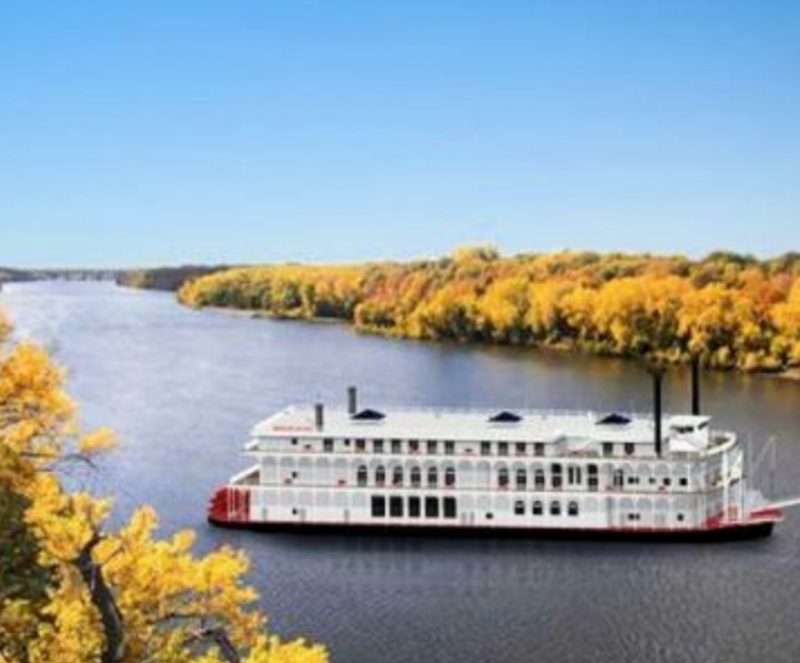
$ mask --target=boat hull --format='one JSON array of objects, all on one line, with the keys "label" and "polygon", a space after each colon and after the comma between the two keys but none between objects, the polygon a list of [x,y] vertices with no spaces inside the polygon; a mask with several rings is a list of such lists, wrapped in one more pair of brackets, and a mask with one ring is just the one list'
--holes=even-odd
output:
[{"label": "boat hull", "polygon": [[758,539],[771,536],[775,522],[771,520],[727,524],[713,527],[674,529],[615,528],[611,529],[583,528],[546,528],[495,526],[490,527],[472,526],[443,526],[407,524],[400,525],[339,523],[290,522],[284,521],[275,522],[231,520],[225,520],[210,514],[208,520],[211,525],[230,529],[318,534],[322,533],[337,534],[377,534],[390,536],[419,535],[454,538],[469,537],[498,538],[502,537],[559,539],[564,540],[600,540],[664,542],[722,542]]}]

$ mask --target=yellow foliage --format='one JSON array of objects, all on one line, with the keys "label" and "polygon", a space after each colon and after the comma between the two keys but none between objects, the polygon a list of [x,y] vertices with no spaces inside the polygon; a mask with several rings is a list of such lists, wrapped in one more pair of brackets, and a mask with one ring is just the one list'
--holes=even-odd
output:
[{"label": "yellow foliage", "polygon": [[117,444],[115,432],[107,428],[101,428],[84,435],[78,440],[77,448],[79,453],[87,455],[91,455],[112,450]]},{"label": "yellow foliage", "polygon": [[709,366],[772,371],[800,360],[795,345],[798,339],[800,257],[791,254],[765,262],[730,253],[715,253],[695,263],[683,257],[569,252],[502,258],[493,247],[458,248],[450,257],[429,261],[326,266],[279,265],[218,271],[185,284],[178,296],[188,306],[223,306],[252,309],[283,317],[332,317],[352,322],[361,330],[408,337],[542,345],[633,357],[649,356],[669,361],[685,361],[690,354],[699,354]]},{"label": "yellow foliage", "polygon": [[[124,635],[120,663],[155,661],[162,663],[223,663],[222,650],[204,634],[209,627],[223,633],[245,662],[256,663],[326,663],[326,650],[299,640],[285,643],[267,633],[265,617],[253,607],[258,594],[243,581],[250,563],[242,552],[225,547],[199,558],[192,553],[193,533],[185,530],[163,540],[156,538],[157,516],[151,507],[142,507],[116,532],[107,526],[112,501],[82,492],[65,492],[54,469],[64,462],[84,462],[91,456],[108,450],[114,443],[114,433],[105,429],[78,435],[74,420],[74,407],[62,389],[62,372],[53,365],[46,353],[30,344],[20,344],[0,357],[0,543],[14,538],[15,546],[0,547],[0,663],[86,663],[100,661],[112,635],[101,618],[110,605],[119,617]],[[93,594],[97,587],[107,588],[110,599],[103,600]],[[4,569],[10,569],[11,576],[3,577]]]}]

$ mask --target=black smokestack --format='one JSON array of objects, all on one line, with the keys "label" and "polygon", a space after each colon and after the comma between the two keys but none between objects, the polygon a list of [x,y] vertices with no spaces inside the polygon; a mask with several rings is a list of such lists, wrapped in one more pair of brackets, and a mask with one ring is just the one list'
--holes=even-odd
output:
[{"label": "black smokestack", "polygon": [[654,442],[656,455],[660,457],[662,454],[662,383],[663,371],[659,368],[652,369],[653,387]]},{"label": "black smokestack", "polygon": [[315,411],[315,426],[317,430],[322,430],[324,425],[324,407],[322,403],[316,403],[314,407]]},{"label": "black smokestack", "polygon": [[348,412],[351,416],[357,414],[357,391],[355,386],[349,386],[347,390],[348,398]]},{"label": "black smokestack", "polygon": [[698,356],[694,355],[691,362],[691,387],[692,391],[691,398],[691,411],[693,415],[700,415],[700,360]]}]

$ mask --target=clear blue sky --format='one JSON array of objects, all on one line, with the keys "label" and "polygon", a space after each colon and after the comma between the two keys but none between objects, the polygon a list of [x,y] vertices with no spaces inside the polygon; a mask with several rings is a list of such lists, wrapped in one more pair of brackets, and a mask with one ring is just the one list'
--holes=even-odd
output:
[{"label": "clear blue sky", "polygon": [[223,261],[330,260],[437,255],[460,245],[491,241],[506,253],[578,248],[702,254],[718,247],[767,255],[800,248],[800,1],[693,1],[347,2],[333,0],[40,2],[8,0],[0,4],[0,264],[114,266]]}]

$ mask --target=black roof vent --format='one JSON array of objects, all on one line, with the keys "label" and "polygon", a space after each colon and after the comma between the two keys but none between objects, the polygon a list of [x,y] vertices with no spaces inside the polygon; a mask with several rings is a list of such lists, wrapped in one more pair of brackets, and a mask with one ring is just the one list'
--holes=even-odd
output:
[{"label": "black roof vent", "polygon": [[496,423],[514,423],[518,422],[522,420],[521,416],[515,413],[505,410],[496,414],[489,418],[489,422]]},{"label": "black roof vent", "polygon": [[364,409],[359,412],[353,415],[352,414],[352,419],[357,420],[372,421],[376,421],[381,420],[385,418],[384,414],[376,410],[372,409]]},{"label": "black roof vent", "polygon": [[614,412],[607,415],[595,422],[599,425],[625,425],[631,423],[630,417]]}]

